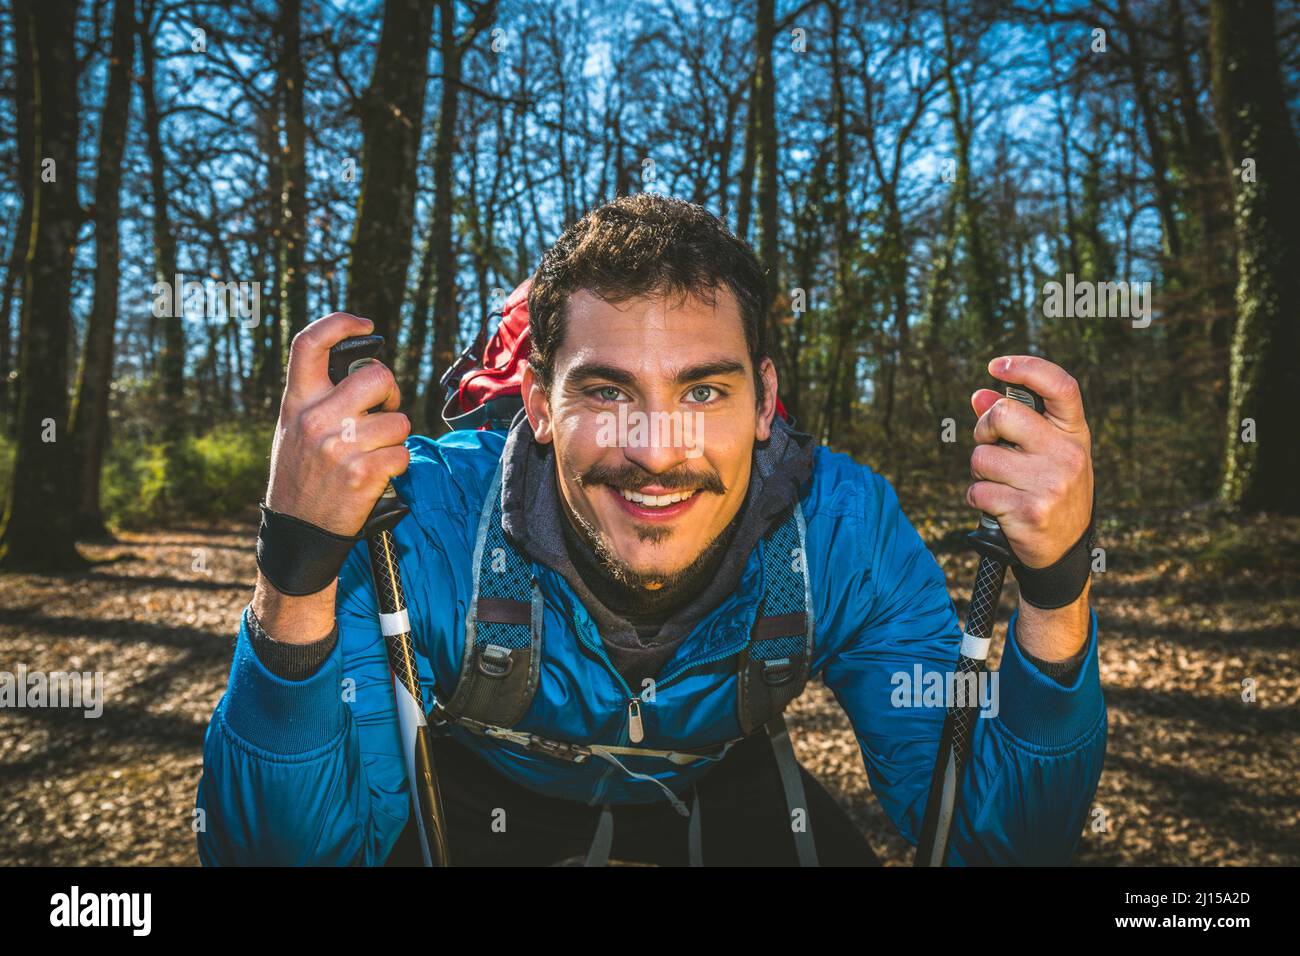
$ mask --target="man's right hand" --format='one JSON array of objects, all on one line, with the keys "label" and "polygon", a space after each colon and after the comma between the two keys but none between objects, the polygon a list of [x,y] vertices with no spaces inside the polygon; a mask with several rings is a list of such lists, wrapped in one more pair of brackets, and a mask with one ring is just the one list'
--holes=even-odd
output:
[{"label": "man's right hand", "polygon": [[[293,341],[272,451],[266,507],[343,535],[357,535],[391,477],[404,473],[409,464],[409,453],[403,444],[410,432],[409,418],[398,411],[401,396],[391,370],[373,361],[334,386],[328,376],[329,349],[345,339],[372,332],[370,320],[344,313],[335,313],[309,324]],[[264,630],[278,642],[305,643],[325,637],[333,627],[336,583],[312,596],[290,597],[279,593],[259,574],[252,607]]]},{"label": "man's right hand", "polygon": [[400,412],[400,394],[392,372],[378,361],[370,362],[334,387],[328,376],[329,349],[345,339],[372,332],[373,322],[345,313],[335,313],[309,324],[293,340],[271,458],[266,506],[339,534],[357,534],[392,476],[402,474],[409,465],[409,454],[403,443],[410,433],[410,420]]}]

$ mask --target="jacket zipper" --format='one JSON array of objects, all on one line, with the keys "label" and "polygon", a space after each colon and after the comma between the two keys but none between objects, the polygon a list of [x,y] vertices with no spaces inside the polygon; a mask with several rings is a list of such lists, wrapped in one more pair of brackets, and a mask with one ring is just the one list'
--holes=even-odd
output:
[{"label": "jacket zipper", "polygon": [[634,697],[628,701],[629,739],[630,743],[641,743],[644,739],[644,732],[640,708],[640,698]]},{"label": "jacket zipper", "polygon": [[[620,731],[619,746],[625,746],[631,738],[633,729],[632,714],[633,702],[638,703],[635,727],[638,735],[637,740],[643,739],[643,729],[639,713],[639,700],[633,693],[622,676],[613,665],[603,647],[592,645],[579,627],[579,640],[603,661],[609,671],[619,683],[629,701],[628,710],[628,726]],[[600,805],[609,789],[610,778],[616,769],[614,765],[606,762],[605,771],[596,783],[590,803],[593,806]]]},{"label": "jacket zipper", "polygon": [[[579,638],[605,665],[627,696],[626,718],[627,724],[620,734],[619,746],[624,746],[628,743],[640,743],[644,738],[644,728],[641,712],[641,698],[635,694],[615,667],[602,646],[594,645],[581,632]],[[682,665],[656,684],[656,690],[669,685],[685,673],[698,667],[716,662],[736,654],[744,645],[743,641],[705,657]],[[616,768],[610,763],[597,782],[589,805],[599,805],[608,791],[610,778]]]},{"label": "jacket zipper", "polygon": [[738,644],[700,659],[683,664],[660,681],[656,682],[656,689],[668,686],[685,673],[698,667],[716,662],[735,655],[745,646],[745,642]]}]

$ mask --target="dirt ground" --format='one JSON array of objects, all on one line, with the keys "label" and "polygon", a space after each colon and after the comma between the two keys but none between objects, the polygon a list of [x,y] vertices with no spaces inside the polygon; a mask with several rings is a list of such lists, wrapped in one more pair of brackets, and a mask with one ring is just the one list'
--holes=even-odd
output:
[{"label": "dirt ground", "polygon": [[[1102,678],[1109,710],[1110,737],[1095,809],[1106,827],[1085,832],[1077,859],[1081,865],[1300,864],[1300,520],[1236,520],[1204,510],[1111,518],[1102,527],[1108,569],[1094,578],[1093,598],[1100,622]],[[197,865],[190,819],[205,726],[224,689],[239,612],[251,594],[253,527],[229,524],[120,535],[115,543],[81,546],[96,563],[91,572],[69,577],[0,576],[0,670],[103,671],[109,702],[98,720],[61,708],[0,709],[0,864]],[[791,724],[800,758],[850,811],[887,865],[910,864],[909,848],[874,801],[849,723],[825,687],[814,683],[792,709]],[[941,560],[961,611],[974,563],[961,541],[969,514],[913,514],[914,522]],[[1014,585],[1010,578],[1003,609],[1013,605]]]}]

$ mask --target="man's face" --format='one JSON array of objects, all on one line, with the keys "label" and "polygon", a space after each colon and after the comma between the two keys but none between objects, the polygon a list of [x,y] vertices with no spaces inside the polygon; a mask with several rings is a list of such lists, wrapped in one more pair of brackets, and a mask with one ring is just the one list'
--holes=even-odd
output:
[{"label": "man's face", "polygon": [[582,290],[569,297],[563,340],[556,352],[551,391],[545,393],[530,368],[525,370],[522,394],[538,442],[554,442],[561,493],[570,515],[614,572],[630,584],[654,590],[670,583],[700,557],[737,514],[747,495],[754,443],[769,438],[778,380],[769,359],[760,366],[766,384],[764,405],[758,407],[753,373],[738,305],[729,289],[719,288],[712,304],[696,298],[638,298],[614,305]]}]

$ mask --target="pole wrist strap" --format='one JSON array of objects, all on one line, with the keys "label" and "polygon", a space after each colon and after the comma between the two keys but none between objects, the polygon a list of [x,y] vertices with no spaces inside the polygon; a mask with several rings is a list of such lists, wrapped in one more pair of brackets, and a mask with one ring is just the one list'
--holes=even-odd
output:
[{"label": "pole wrist strap", "polygon": [[1094,528],[1094,519],[1090,518],[1089,524],[1079,539],[1059,560],[1046,568],[1032,569],[1020,564],[1013,565],[1013,572],[1019,584],[1021,599],[1040,609],[1049,610],[1064,607],[1074,602],[1082,592],[1090,576]]},{"label": "pole wrist strap", "polygon": [[256,548],[257,565],[263,576],[277,591],[287,596],[304,596],[318,593],[335,581],[349,552],[362,538],[360,534],[349,536],[336,534],[309,522],[271,510],[263,502],[260,506],[261,519]]}]

